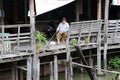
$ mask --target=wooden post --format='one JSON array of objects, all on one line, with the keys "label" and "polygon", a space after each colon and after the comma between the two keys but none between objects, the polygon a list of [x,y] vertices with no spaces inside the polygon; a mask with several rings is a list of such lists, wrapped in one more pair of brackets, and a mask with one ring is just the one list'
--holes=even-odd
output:
[{"label": "wooden post", "polygon": [[53,67],[53,62],[50,62],[50,80],[53,80],[54,78],[54,77],[53,70],[54,72]]},{"label": "wooden post", "polygon": [[18,69],[16,64],[16,80],[20,80],[18,78]]},{"label": "wooden post", "polygon": [[76,0],[76,21],[79,21],[79,0]]},{"label": "wooden post", "polygon": [[32,57],[29,57],[27,60],[27,80],[32,80]]},{"label": "wooden post", "polygon": [[34,4],[34,0],[29,0],[30,16],[30,23],[32,27],[31,28],[31,34],[32,32],[31,39],[32,39],[31,44],[34,56],[33,57],[33,80],[39,80],[40,72],[40,64],[39,66],[40,62],[39,59],[36,54],[36,49],[35,36],[35,17]]},{"label": "wooden post", "polygon": [[26,24],[27,22],[27,8],[28,4],[27,6],[27,0],[24,0],[24,7],[25,11],[24,9],[25,13],[24,11],[25,16],[25,20],[24,18]]},{"label": "wooden post", "polygon": [[101,9],[102,5],[101,7],[102,0],[97,0],[97,19],[100,20],[101,18],[101,13],[102,15],[101,11],[102,13]]},{"label": "wooden post", "polygon": [[23,80],[23,70],[20,70],[20,80]]},{"label": "wooden post", "polygon": [[[104,27],[104,70],[107,70],[107,46],[109,45],[107,45],[108,31],[108,26],[109,12],[109,0],[106,0],[105,3],[105,10],[104,23],[105,24]],[[105,73],[106,75],[106,72]]]},{"label": "wooden post", "polygon": [[1,30],[2,29],[1,33],[2,31],[2,49],[1,54],[3,57],[4,49],[4,36],[3,35],[5,31],[4,30],[4,15],[3,4],[3,0],[0,0],[0,4],[1,14],[1,23],[0,23],[2,26]]},{"label": "wooden post", "polygon": [[36,70],[37,70],[36,73],[37,77],[36,75],[36,80],[40,80],[40,61],[39,57],[37,57]]},{"label": "wooden post", "polygon": [[34,56],[33,63],[33,80],[40,80],[40,61],[39,57],[35,56],[37,57]]},{"label": "wooden post", "polygon": [[67,46],[66,44],[67,54],[66,52],[67,62],[68,62],[65,68],[66,68],[65,71],[66,77],[65,75],[66,80],[72,80],[71,75],[73,73],[71,73],[70,60],[71,55],[69,45],[69,39],[70,35],[69,33],[67,40],[66,39]]},{"label": "wooden post", "polygon": [[70,73],[71,77],[71,80],[73,80],[73,68],[72,61],[72,57],[70,57],[70,71],[71,75]]},{"label": "wooden post", "polygon": [[15,80],[15,65],[13,63],[12,72],[12,80]]},{"label": "wooden post", "polygon": [[88,7],[88,11],[87,14],[89,20],[91,17],[91,0],[88,0],[86,5],[88,6],[87,9]]},{"label": "wooden post", "polygon": [[93,67],[93,63],[92,54],[91,50],[89,50],[89,66]]},{"label": "wooden post", "polygon": [[35,17],[34,4],[34,0],[29,0],[29,4],[30,12],[30,18],[31,30],[32,35],[31,36],[32,40],[31,43],[33,52],[35,55],[36,57],[36,49],[35,36]]},{"label": "wooden post", "polygon": [[97,69],[98,67],[97,73],[98,75],[102,75],[101,68],[101,30],[102,20],[100,24],[99,23],[100,27],[99,25],[99,30],[97,38],[97,45],[98,43],[97,50]]},{"label": "wooden post", "polygon": [[12,73],[12,80],[18,80],[18,71],[17,66],[17,62],[13,62]]},{"label": "wooden post", "polygon": [[3,0],[0,0],[0,4],[1,16],[1,25],[4,25],[4,13],[3,4]]},{"label": "wooden post", "polygon": [[76,21],[79,21],[80,17],[80,14],[82,14],[82,0],[76,0]]},{"label": "wooden post", "polygon": [[58,80],[58,65],[57,60],[57,56],[55,54],[54,59],[54,80]]},{"label": "wooden post", "polygon": [[71,75],[70,62],[70,58],[71,54],[70,54],[69,41],[69,36],[71,35],[68,35],[68,39],[66,40],[67,46],[67,54],[66,52],[67,62],[68,62],[66,66],[66,72],[67,70],[66,75],[66,80],[71,80]]},{"label": "wooden post", "polygon": [[67,80],[67,65],[65,65],[65,80]]},{"label": "wooden post", "polygon": [[[82,67],[80,67],[80,72],[83,72],[84,70],[84,68]],[[80,64],[83,64],[82,61],[83,60],[80,60]]]}]

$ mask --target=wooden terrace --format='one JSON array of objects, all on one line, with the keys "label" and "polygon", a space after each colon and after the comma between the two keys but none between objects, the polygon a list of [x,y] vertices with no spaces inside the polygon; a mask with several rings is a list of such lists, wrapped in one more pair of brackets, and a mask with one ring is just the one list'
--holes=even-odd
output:
[{"label": "wooden terrace", "polygon": [[[31,73],[31,71],[32,65],[31,67],[32,61],[32,57],[30,56],[35,56],[36,62],[32,63],[35,65],[35,64],[37,65],[36,68],[38,70],[36,74],[36,75],[40,74],[39,71],[40,68],[38,67],[41,63],[42,64],[38,59],[44,56],[54,56],[54,60],[53,62],[55,63],[54,68],[57,69],[57,56],[59,54],[66,53],[67,61],[69,61],[71,53],[71,52],[76,51],[73,45],[70,44],[71,40],[76,40],[78,41],[74,44],[77,45],[83,50],[85,50],[98,49],[96,50],[97,60],[97,70],[100,71],[101,71],[101,55],[103,54],[100,52],[105,50],[104,43],[105,39],[104,34],[104,24],[103,20],[92,20],[88,21],[85,21],[71,22],[70,24],[70,28],[68,37],[66,41],[66,44],[54,45],[47,44],[47,46],[41,48],[40,52],[36,54],[33,52],[34,47],[32,46],[34,45],[32,41],[33,39],[31,29],[32,31],[31,25],[29,24],[11,25],[2,25],[0,26],[1,30],[2,33],[0,33],[1,37],[0,42],[1,42],[0,47],[0,63],[10,62],[15,61],[26,59],[27,59],[27,67],[25,66],[18,66],[19,69],[24,70],[22,69],[27,70],[27,73]],[[108,34],[107,39],[107,46],[106,50],[120,48],[120,40],[119,42],[120,37],[119,32],[120,34],[120,21],[118,20],[109,20]],[[16,33],[12,34],[6,32],[6,29],[10,29],[11,28],[16,29],[17,31]],[[28,31],[23,32],[22,33],[22,28],[26,29]],[[67,66],[69,70],[70,67],[71,66]],[[56,76],[57,74],[57,70],[55,72]],[[27,77],[31,75],[27,74]],[[66,75],[69,74],[68,72]]]}]

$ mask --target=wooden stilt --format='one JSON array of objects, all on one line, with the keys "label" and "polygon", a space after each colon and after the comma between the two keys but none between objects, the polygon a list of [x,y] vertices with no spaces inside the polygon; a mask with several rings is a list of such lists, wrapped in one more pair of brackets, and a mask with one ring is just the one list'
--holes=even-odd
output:
[{"label": "wooden stilt", "polygon": [[17,66],[17,62],[13,62],[12,73],[12,80],[18,80],[18,71]]},{"label": "wooden stilt", "polygon": [[15,64],[13,62],[12,73],[12,80],[15,80],[15,76],[16,74],[15,69],[16,71],[15,66]]},{"label": "wooden stilt", "polygon": [[1,15],[0,22],[1,20],[0,24],[3,25],[4,25],[4,11],[3,4],[3,0],[0,0],[0,5]]},{"label": "wooden stilt", "polygon": [[67,65],[65,65],[65,80],[67,80]]},{"label": "wooden stilt", "polygon": [[37,57],[37,62],[36,66],[37,68],[36,67],[37,71],[36,74],[37,72],[37,79],[35,80],[40,80],[40,61],[39,57]]},{"label": "wooden stilt", "polygon": [[54,59],[54,80],[58,80],[58,65],[57,60],[57,56],[55,54]]},{"label": "wooden stilt", "polygon": [[97,19],[100,20],[101,19],[102,9],[101,11],[102,5],[101,7],[102,3],[101,5],[102,1],[103,0],[96,0],[98,1],[97,4]]},{"label": "wooden stilt", "polygon": [[16,70],[16,80],[20,80],[18,78],[18,71],[17,64],[15,68]]},{"label": "wooden stilt", "polygon": [[33,80],[40,80],[40,61],[39,57],[35,56],[37,57],[34,57],[33,62]]},{"label": "wooden stilt", "polygon": [[[110,0],[106,0],[105,3],[105,15],[104,19],[105,19],[104,32],[104,70],[107,70],[107,51],[108,43],[107,45],[108,41],[107,43],[108,35],[108,26],[109,12],[109,4]],[[105,72],[104,72],[105,74],[107,73]]]},{"label": "wooden stilt", "polygon": [[93,62],[91,50],[90,49],[89,56],[89,66],[92,66],[93,68]]},{"label": "wooden stilt", "polygon": [[24,0],[24,8],[25,20],[24,18],[26,24],[27,22],[27,11],[28,13],[27,8],[28,4],[27,6],[27,0]]},{"label": "wooden stilt", "polygon": [[102,74],[101,69],[101,25],[100,25],[98,34],[97,39],[98,46],[97,47],[97,65],[98,71],[97,69],[97,74],[100,75]]},{"label": "wooden stilt", "polygon": [[[37,75],[41,75],[39,73],[40,67],[39,69],[40,65],[38,64],[40,64],[39,60],[36,54],[36,49],[35,36],[35,13],[34,8],[35,10],[34,5],[35,7],[34,2],[34,0],[29,0],[29,4],[30,16],[31,32],[32,33],[31,37],[32,41],[31,42],[32,50],[34,55],[33,58],[33,69],[32,67],[33,71],[33,80],[39,80],[39,76]],[[38,67],[38,65],[39,65],[39,66]]]},{"label": "wooden stilt", "polygon": [[[67,60],[66,71],[65,69],[66,73],[66,80],[71,80],[71,73],[70,60],[71,54],[70,54],[69,41],[69,37],[66,41],[67,45],[66,48],[67,46],[67,51],[66,56]],[[70,37],[70,35],[67,36]]]},{"label": "wooden stilt", "polygon": [[67,80],[73,80],[72,77],[73,73],[72,72],[72,65],[70,59],[70,53],[70,52],[66,54],[68,54],[67,57],[68,57],[67,60],[68,64],[67,62],[67,70],[66,68],[67,72]]},{"label": "wooden stilt", "polygon": [[72,61],[72,57],[70,57],[70,70],[71,76],[71,80],[73,80],[73,70]]},{"label": "wooden stilt", "polygon": [[79,0],[76,0],[76,21],[79,21],[79,14],[80,16],[79,11],[79,2],[78,4]]},{"label": "wooden stilt", "polygon": [[20,80],[23,80],[23,70],[20,70]]},{"label": "wooden stilt", "polygon": [[54,72],[53,67],[53,62],[50,62],[50,80],[53,80],[54,78],[54,77],[53,70]]},{"label": "wooden stilt", "polygon": [[32,80],[32,57],[29,57],[27,60],[27,80]]},{"label": "wooden stilt", "polygon": [[[83,67],[80,67],[80,72],[83,72],[84,71]],[[83,60],[80,60],[80,64],[83,64],[82,61]]]}]

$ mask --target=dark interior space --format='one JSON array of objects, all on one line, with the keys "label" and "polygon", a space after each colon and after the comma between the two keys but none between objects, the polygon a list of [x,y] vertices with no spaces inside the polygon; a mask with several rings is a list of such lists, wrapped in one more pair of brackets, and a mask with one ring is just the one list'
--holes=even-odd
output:
[{"label": "dark interior space", "polygon": [[[27,16],[29,8],[29,5],[28,0],[3,0],[4,17],[4,19],[5,24],[16,24],[27,23],[29,21],[29,17]],[[76,1],[75,1],[71,3],[62,7],[56,9],[41,15],[37,16],[36,17],[36,21],[49,21],[54,20],[59,22],[64,15],[68,20],[68,21],[72,22],[70,21],[75,21],[76,19]],[[82,3],[83,4],[82,7],[82,11],[83,13],[79,15],[80,19],[78,20],[93,20],[97,19],[97,0],[93,0],[87,1],[89,0],[83,0]],[[112,0],[110,2],[109,18],[112,19],[119,19],[120,17],[120,8],[119,6],[115,6],[111,5],[112,1]],[[102,1],[102,20],[104,17],[104,5],[105,1],[103,0]]]}]

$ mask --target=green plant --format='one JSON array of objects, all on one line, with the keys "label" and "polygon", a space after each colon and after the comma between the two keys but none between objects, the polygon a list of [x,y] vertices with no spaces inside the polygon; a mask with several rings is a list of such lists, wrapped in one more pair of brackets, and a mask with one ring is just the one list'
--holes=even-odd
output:
[{"label": "green plant", "polygon": [[36,30],[35,33],[35,39],[37,44],[41,45],[42,42],[46,43],[47,45],[48,41],[44,33],[40,32]]},{"label": "green plant", "polygon": [[70,42],[71,45],[76,45],[78,41],[77,39],[71,39]]},{"label": "green plant", "polygon": [[112,59],[110,59],[110,61],[108,63],[111,68],[115,69],[119,69],[120,67],[120,58],[116,57]]},{"label": "green plant", "polygon": [[85,42],[88,43],[90,43],[90,39],[89,38],[85,38]]}]

